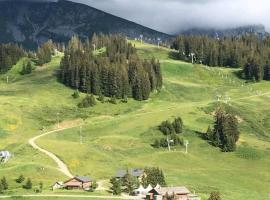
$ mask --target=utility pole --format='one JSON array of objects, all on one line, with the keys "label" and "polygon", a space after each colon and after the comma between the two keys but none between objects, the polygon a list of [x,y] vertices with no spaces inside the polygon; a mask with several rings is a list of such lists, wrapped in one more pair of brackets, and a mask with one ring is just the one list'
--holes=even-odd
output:
[{"label": "utility pole", "polygon": [[188,153],[188,149],[189,141],[187,140],[184,142],[185,146],[185,153],[187,154]]},{"label": "utility pole", "polygon": [[158,48],[160,48],[160,44],[161,40],[162,39],[158,38]]},{"label": "utility pole", "polygon": [[192,53],[190,54],[192,58],[192,64],[194,64],[194,59],[195,53]]},{"label": "utility pole", "polygon": [[141,45],[143,42],[143,35],[141,34],[140,36],[141,40]]},{"label": "utility pole", "polygon": [[171,151],[170,143],[168,135],[167,134],[167,138],[168,150]]}]

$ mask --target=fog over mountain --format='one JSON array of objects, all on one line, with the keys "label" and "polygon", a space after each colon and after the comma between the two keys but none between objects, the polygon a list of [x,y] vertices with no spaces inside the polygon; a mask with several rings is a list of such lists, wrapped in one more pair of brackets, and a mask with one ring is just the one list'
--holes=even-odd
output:
[{"label": "fog over mountain", "polygon": [[233,28],[253,24],[264,24],[269,32],[270,28],[270,21],[268,16],[270,11],[270,0],[135,0],[75,0],[73,1],[84,3],[105,11],[130,20],[163,32],[171,33],[171,34],[192,28],[215,28],[219,29],[228,28]]},{"label": "fog over mountain", "polygon": [[[157,30],[171,34],[179,33],[179,32],[194,28],[209,28],[222,29],[257,24],[261,24],[265,26],[268,31],[270,31],[270,21],[268,18],[268,14],[270,11],[270,0],[190,0],[111,0],[72,0],[72,1],[86,4],[96,8],[143,25]],[[0,0],[1,1],[32,1],[36,2],[53,1],[58,1],[56,0]]]}]

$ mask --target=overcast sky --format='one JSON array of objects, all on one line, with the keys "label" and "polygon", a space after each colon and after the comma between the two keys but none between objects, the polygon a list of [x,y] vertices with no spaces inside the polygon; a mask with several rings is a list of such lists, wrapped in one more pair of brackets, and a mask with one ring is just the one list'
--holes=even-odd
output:
[{"label": "overcast sky", "polygon": [[136,22],[149,27],[168,33],[174,33],[180,30],[196,27],[207,27],[224,28],[252,24],[262,24],[266,26],[268,31],[270,28],[270,0],[74,0],[72,1],[84,3],[113,14]]}]

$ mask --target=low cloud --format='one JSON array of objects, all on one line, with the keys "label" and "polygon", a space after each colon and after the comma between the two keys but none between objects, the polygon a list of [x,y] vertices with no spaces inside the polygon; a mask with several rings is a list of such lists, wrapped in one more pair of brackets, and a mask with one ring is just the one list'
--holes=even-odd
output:
[{"label": "low cloud", "polygon": [[[265,25],[268,31],[270,31],[270,21],[268,17],[270,10],[270,0],[70,0],[72,1],[89,5],[96,8],[121,17],[160,31],[173,34],[191,28],[218,28],[216,29],[231,28],[247,25],[260,24]],[[36,2],[53,1],[58,1],[56,0],[0,0],[1,1],[32,1]]]},{"label": "low cloud", "polygon": [[270,21],[268,17],[270,10],[270,0],[191,0],[113,0],[74,0],[72,1],[83,3],[116,15],[136,22],[149,27],[168,33],[174,33],[191,28],[231,28],[239,26],[254,24],[262,24],[266,26],[269,31],[270,27]]}]

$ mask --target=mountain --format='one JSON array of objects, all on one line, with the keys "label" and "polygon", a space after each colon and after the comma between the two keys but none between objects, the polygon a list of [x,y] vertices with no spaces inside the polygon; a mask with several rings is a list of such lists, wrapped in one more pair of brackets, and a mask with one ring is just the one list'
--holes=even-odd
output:
[{"label": "mountain", "polygon": [[166,39],[171,36],[166,34],[159,32],[132,22],[85,5],[64,0],[60,0],[56,2],[50,1],[51,2],[45,1],[38,2],[32,1],[25,1],[14,0],[12,1],[0,1],[0,43],[16,42],[21,44],[26,47],[32,48],[49,39],[59,42],[65,42],[70,39],[70,37],[76,34],[83,39],[88,37],[95,33],[121,33],[132,38],[139,37],[141,33],[146,38],[153,40],[157,40],[157,38]]},{"label": "mountain", "polygon": [[223,29],[202,29],[196,28],[187,30],[180,33],[180,34],[189,35],[207,35],[211,37],[221,37],[236,36],[240,36],[248,34],[254,34],[261,38],[263,38],[267,36],[270,36],[270,34],[268,33],[263,25],[250,25],[248,26],[244,26],[235,28]]}]

